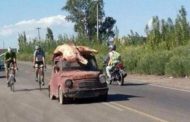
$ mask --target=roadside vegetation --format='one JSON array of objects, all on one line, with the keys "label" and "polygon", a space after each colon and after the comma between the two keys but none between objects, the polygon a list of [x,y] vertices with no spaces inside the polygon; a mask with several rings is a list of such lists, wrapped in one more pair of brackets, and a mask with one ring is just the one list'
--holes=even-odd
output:
[{"label": "roadside vegetation", "polygon": [[[123,37],[119,37],[119,31],[115,25],[116,21],[113,17],[106,17],[103,8],[103,0],[99,0],[99,3],[92,0],[67,0],[66,5],[61,9],[68,12],[67,20],[73,22],[75,31],[77,34],[77,36],[70,37],[61,33],[55,40],[52,29],[48,27],[47,30],[46,38],[40,40],[36,38],[32,40],[28,41],[24,32],[19,34],[18,42],[19,44],[19,53],[18,58],[21,60],[32,61],[32,57],[35,45],[40,45],[46,53],[46,60],[51,63],[52,54],[57,45],[66,43],[71,42],[77,45],[85,45],[93,48],[99,51],[96,58],[101,69],[103,65],[103,57],[108,53],[107,40],[111,35],[115,35],[115,39],[114,41],[117,46],[117,51],[121,53],[123,61],[129,73],[149,74],[160,75],[164,75],[176,77],[181,77],[190,76],[190,27],[189,23],[187,19],[187,13],[184,7],[182,5],[175,19],[173,20],[170,18],[160,20],[158,16],[154,16],[150,25],[146,25],[145,28],[146,36],[142,36],[135,32],[131,30],[129,35]],[[97,39],[96,34],[96,12],[94,10],[98,4],[99,8],[99,39]]]}]

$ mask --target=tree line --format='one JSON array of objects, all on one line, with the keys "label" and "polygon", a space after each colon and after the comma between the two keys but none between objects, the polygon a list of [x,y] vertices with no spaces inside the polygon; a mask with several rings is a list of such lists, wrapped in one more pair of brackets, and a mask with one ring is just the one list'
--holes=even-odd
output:
[{"label": "tree line", "polygon": [[[190,75],[190,63],[188,63],[190,58],[189,48],[190,46],[190,27],[189,23],[187,19],[187,13],[183,5],[180,8],[175,19],[173,20],[169,17],[166,19],[161,19],[157,16],[152,17],[151,23],[145,26],[145,31],[146,35],[141,35],[136,32],[131,30],[129,34],[123,37],[119,37],[119,29],[115,26],[116,20],[112,17],[106,17],[103,9],[104,5],[103,0],[98,0],[98,2],[93,0],[67,0],[66,5],[61,9],[68,12],[66,19],[74,23],[74,29],[78,36],[69,37],[66,35],[59,35],[55,40],[52,29],[48,27],[46,34],[46,38],[40,40],[35,38],[31,41],[27,40],[25,32],[19,34],[18,40],[20,55],[23,59],[27,59],[26,57],[33,52],[35,45],[39,45],[43,48],[50,58],[54,49],[59,45],[69,41],[71,41],[76,44],[87,45],[96,49],[100,51],[97,57],[98,63],[103,62],[102,57],[107,53],[106,42],[110,36],[115,36],[115,41],[117,45],[117,50],[121,53],[124,62],[127,67],[128,71],[137,73],[152,74],[164,75],[166,74],[176,76],[185,76]],[[96,20],[97,16],[96,11],[97,5],[99,9],[98,19],[99,23],[99,32],[100,36],[99,39],[96,38],[97,30]]]},{"label": "tree line", "polygon": [[[20,52],[31,52],[34,46],[34,45],[39,44],[46,50],[52,50],[57,45],[69,40],[88,41],[90,42],[95,41],[100,43],[104,42],[111,36],[115,36],[114,27],[116,21],[113,17],[105,16],[103,0],[67,0],[66,4],[62,7],[62,11],[66,11],[69,13],[66,17],[66,20],[74,23],[74,30],[77,34],[77,37],[73,37],[69,38],[68,37],[67,35],[59,35],[57,40],[55,40],[53,35],[53,31],[48,26],[47,31],[46,37],[43,41],[43,39],[39,40],[36,38],[31,41],[27,41],[26,34],[25,32],[19,34],[18,37],[18,43]],[[97,20],[98,22],[98,28],[99,38],[98,40],[96,36],[97,34]]]},{"label": "tree line", "polygon": [[[39,44],[46,49],[55,48],[57,44],[59,44],[68,40],[72,40],[95,41],[100,42],[98,43],[106,42],[110,36],[115,36],[116,40],[127,45],[146,45],[150,49],[154,50],[159,48],[170,50],[176,47],[187,44],[190,39],[190,27],[189,23],[187,19],[187,13],[183,5],[177,13],[177,17],[173,20],[169,17],[166,19],[161,19],[157,16],[152,17],[151,23],[146,25],[145,30],[146,36],[143,36],[132,30],[130,30],[130,33],[126,36],[119,38],[119,29],[115,26],[116,20],[112,17],[106,17],[103,9],[104,5],[103,0],[97,0],[99,1],[91,0],[67,0],[66,5],[61,9],[70,13],[66,17],[67,20],[74,23],[74,29],[77,34],[77,37],[73,37],[70,39],[65,35],[59,35],[57,40],[55,40],[53,35],[53,31],[48,26],[46,37],[43,41],[36,38],[31,41],[27,41],[25,32],[19,34],[18,43],[20,51],[31,52],[31,50],[35,44]],[[96,38],[97,30],[96,20],[97,16],[96,11],[95,12],[97,5],[99,9],[98,13],[99,29],[100,38],[98,39]]]},{"label": "tree line", "polygon": [[190,39],[190,27],[189,23],[187,19],[187,13],[184,7],[182,5],[181,8],[178,13],[177,16],[174,21],[170,18],[166,19],[168,20],[162,19],[160,20],[158,16],[154,16],[152,19],[152,24],[150,28],[147,24],[145,30],[145,31],[147,35],[147,40],[146,38],[147,43],[151,49],[161,48],[169,50],[179,46],[184,45],[188,43]]}]

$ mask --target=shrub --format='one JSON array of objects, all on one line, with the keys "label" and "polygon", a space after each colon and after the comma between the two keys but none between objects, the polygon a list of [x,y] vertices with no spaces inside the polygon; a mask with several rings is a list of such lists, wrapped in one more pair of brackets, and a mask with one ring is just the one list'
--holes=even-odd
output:
[{"label": "shrub", "polygon": [[168,59],[172,56],[167,52],[169,51],[160,51],[162,52],[157,52],[153,53],[152,59],[153,57],[152,62],[152,64],[150,64],[150,70],[151,74],[160,75],[164,75],[165,73],[165,67],[166,63],[170,60]]},{"label": "shrub", "polygon": [[175,77],[180,77],[189,76],[190,72],[190,57],[180,56],[176,55],[175,57],[174,55],[166,65],[166,71],[165,71],[167,75],[171,75]]},{"label": "shrub", "polygon": [[168,62],[170,57],[171,57],[169,53],[167,52],[169,51],[163,51],[159,52],[157,51],[155,52],[147,53],[143,55],[142,56],[138,62],[137,67],[137,72],[142,73],[148,74],[163,75],[165,74],[165,66],[167,62]]},{"label": "shrub", "polygon": [[147,54],[141,56],[139,61],[137,63],[137,70],[136,71],[140,73],[149,74],[151,74],[151,66],[153,62],[153,57],[152,53],[151,55],[147,53]]},{"label": "shrub", "polygon": [[32,61],[33,56],[32,58],[33,54],[31,53],[18,53],[17,58],[19,59],[17,60],[28,61]]},{"label": "shrub", "polygon": [[138,47],[128,47],[122,51],[121,52],[122,59],[124,63],[124,64],[128,71],[132,72],[136,72],[135,71],[137,67],[137,63],[139,60],[142,54],[142,50],[143,52],[142,48]]}]

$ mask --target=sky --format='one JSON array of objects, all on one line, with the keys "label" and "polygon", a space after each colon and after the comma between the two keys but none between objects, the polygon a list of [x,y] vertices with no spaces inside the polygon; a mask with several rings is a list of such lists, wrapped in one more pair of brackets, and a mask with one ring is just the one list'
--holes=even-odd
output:
[{"label": "sky", "polygon": [[[0,3],[0,48],[14,47],[18,48],[17,38],[18,40],[18,34],[25,31],[28,39],[29,40],[38,36],[37,29],[35,28],[40,27],[40,32],[41,38],[45,38],[46,28],[50,27],[53,31],[55,39],[59,34],[66,34],[70,36],[75,35],[73,28],[74,24],[65,20],[65,16],[69,14],[61,9],[65,4],[67,0],[1,0]],[[170,16],[173,20],[176,18],[178,11],[183,4],[187,12],[187,18],[190,22],[190,0],[104,0],[104,7],[105,15],[113,17],[116,21],[116,25],[119,30],[119,37],[126,36],[130,33],[130,29],[142,35],[146,35],[144,31],[146,24],[148,24],[153,16],[157,16],[161,19],[166,19]]]}]

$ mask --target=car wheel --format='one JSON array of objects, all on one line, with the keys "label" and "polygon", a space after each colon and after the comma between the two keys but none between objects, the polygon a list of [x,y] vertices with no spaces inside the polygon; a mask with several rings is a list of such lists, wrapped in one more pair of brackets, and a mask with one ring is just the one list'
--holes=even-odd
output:
[{"label": "car wheel", "polygon": [[107,101],[108,95],[107,94],[99,96],[99,100],[102,101]]},{"label": "car wheel", "polygon": [[63,93],[61,87],[59,87],[58,92],[58,99],[60,104],[64,104],[64,98]]}]

